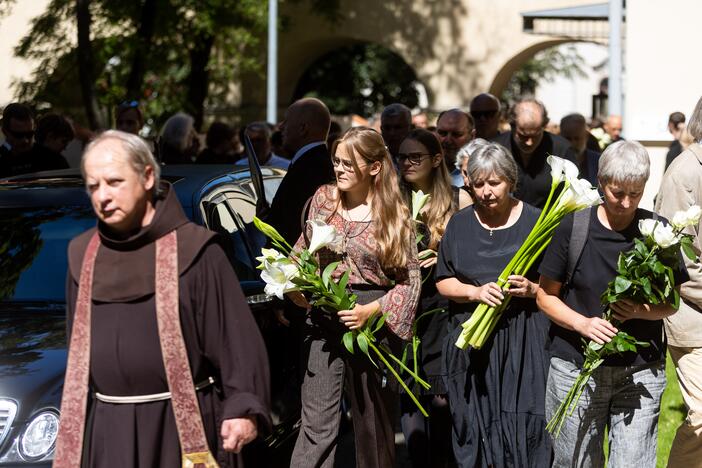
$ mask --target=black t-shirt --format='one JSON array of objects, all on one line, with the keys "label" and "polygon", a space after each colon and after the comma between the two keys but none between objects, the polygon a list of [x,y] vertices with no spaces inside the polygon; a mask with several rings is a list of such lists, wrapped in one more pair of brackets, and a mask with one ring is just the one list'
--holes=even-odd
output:
[{"label": "black t-shirt", "polygon": [[538,208],[543,208],[551,188],[551,168],[547,162],[547,156],[555,155],[577,164],[577,157],[569,142],[562,137],[544,131],[543,137],[539,145],[532,154],[527,165],[524,165],[517,146],[514,141],[512,132],[505,132],[494,140],[509,150],[512,154],[519,170],[517,186],[514,197]]},{"label": "black t-shirt", "polygon": [[[478,286],[497,281],[499,275],[517,251],[531,231],[539,216],[540,210],[523,202],[522,211],[518,220],[510,227],[490,231],[482,226],[477,219],[473,206],[469,206],[453,215],[448,224],[440,244],[435,276],[437,282],[443,279],[454,277],[463,283]],[[449,312],[452,326],[456,326],[466,320],[475,308],[478,303],[457,303],[449,300]],[[519,298],[513,298],[509,309],[518,310],[525,306]]]},{"label": "black t-shirt", "polygon": [[[619,254],[631,250],[634,245],[634,237],[642,237],[638,227],[639,220],[654,217],[650,211],[638,209],[631,224],[622,231],[611,230],[602,225],[598,218],[596,208],[591,210],[591,215],[587,239],[579,261],[574,271],[569,285],[561,292],[564,302],[575,311],[587,317],[601,317],[607,308],[601,304],[600,296],[606,290],[608,283],[616,277]],[[632,319],[625,322],[618,327],[641,341],[650,342],[650,347],[639,347],[637,352],[628,352],[607,357],[603,364],[610,366],[638,365],[659,360],[665,357],[665,345],[663,335],[663,320],[652,321]],[[566,216],[556,230],[538,272],[549,279],[563,283],[566,279],[568,258],[568,251],[573,225],[573,214]],[[550,349],[552,357],[556,357],[582,365],[583,361],[584,338],[578,333],[564,328],[552,322],[550,331],[551,341]],[[681,257],[675,275],[676,286],[690,279]]]}]

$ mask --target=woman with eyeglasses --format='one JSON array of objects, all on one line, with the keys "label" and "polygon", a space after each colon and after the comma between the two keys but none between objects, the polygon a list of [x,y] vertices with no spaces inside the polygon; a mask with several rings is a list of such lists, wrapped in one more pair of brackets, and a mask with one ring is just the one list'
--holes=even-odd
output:
[{"label": "woman with eyeglasses", "polygon": [[511,196],[518,181],[518,169],[515,160],[504,147],[491,143],[478,148],[468,159],[468,174],[474,198],[474,205],[455,214],[448,223],[441,242],[436,270],[437,289],[449,302],[449,322],[452,329],[444,343],[442,358],[453,425],[453,448],[457,464],[462,467],[550,467],[551,453],[550,439],[545,430],[544,404],[548,357],[546,349],[548,319],[539,312],[534,299],[538,288],[535,274],[525,276],[514,275],[507,278],[511,300],[492,335],[482,348],[461,350],[454,345],[462,330],[461,325],[481,302],[493,307],[505,300],[505,294],[497,283],[500,274],[522,244],[537,221],[540,210]]},{"label": "woman with eyeglasses", "polygon": [[[332,313],[319,309],[308,310],[305,332],[305,349],[307,364],[302,387],[302,423],[291,461],[291,467],[333,467],[341,415],[340,404],[345,387],[350,400],[354,430],[357,467],[393,467],[395,462],[394,424],[398,399],[397,387],[392,376],[386,370],[375,368],[363,353],[350,354],[342,344],[342,335],[349,330],[358,330],[374,315],[387,314],[385,325],[376,335],[398,355],[401,349],[401,341],[409,339],[421,285],[420,273],[409,211],[403,199],[393,162],[380,134],[370,128],[358,127],[349,130],[334,145],[332,159],[337,182],[319,187],[312,198],[307,219],[324,221],[336,227],[343,237],[342,255],[323,248],[318,253],[321,270],[334,261],[342,261],[331,276],[337,282],[346,271],[350,271],[349,288],[358,298],[355,309]],[[290,293],[291,299],[298,305],[309,308],[301,293]],[[308,227],[295,245],[301,250],[312,232]]]},{"label": "woman with eyeglasses", "polygon": [[[421,377],[432,386],[428,391],[417,385],[413,390],[420,395],[419,400],[429,413],[429,418],[424,417],[406,394],[401,395],[401,423],[411,462],[415,468],[448,466],[452,459],[451,444],[451,422],[446,392],[441,373],[441,356],[442,346],[448,330],[447,311],[428,313],[433,310],[447,308],[448,302],[437,293],[433,272],[437,259],[438,246],[449,219],[457,211],[469,205],[472,201],[467,192],[451,185],[451,180],[444,159],[441,144],[433,133],[423,129],[415,129],[410,132],[400,145],[397,160],[408,200],[412,191],[421,191],[431,197],[420,213],[416,224],[419,234],[418,248],[423,280],[419,306],[416,315],[416,335],[422,340],[417,355],[417,364]],[[413,352],[408,352],[410,368],[413,364]]]}]

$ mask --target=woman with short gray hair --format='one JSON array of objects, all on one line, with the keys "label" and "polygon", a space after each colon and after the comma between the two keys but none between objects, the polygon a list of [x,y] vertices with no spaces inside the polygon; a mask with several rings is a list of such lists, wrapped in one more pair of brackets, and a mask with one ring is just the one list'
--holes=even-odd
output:
[{"label": "woman with short gray hair", "polygon": [[469,181],[467,165],[471,154],[481,147],[490,143],[486,140],[481,138],[475,138],[462,147],[457,153],[456,158],[455,166],[460,172],[464,182],[464,190],[469,186]]},{"label": "woman with short gray hair", "polygon": [[164,164],[188,164],[193,162],[198,153],[199,147],[199,142],[197,133],[194,127],[194,121],[193,117],[185,113],[179,112],[169,118],[164,125],[162,129],[159,141],[160,159]]},{"label": "woman with short gray hair", "polygon": [[[456,213],[449,222],[441,242],[436,270],[437,289],[449,302],[449,323],[452,330],[444,346],[442,359],[453,424],[453,448],[458,465],[464,467],[485,466],[505,467],[514,466],[549,466],[551,454],[550,441],[544,435],[546,423],[543,409],[547,356],[545,349],[547,320],[539,313],[534,300],[537,288],[534,275],[513,275],[500,281],[499,275],[523,243],[539,217],[540,210],[513,197],[518,178],[518,168],[510,152],[499,144],[487,143],[471,154],[467,167],[474,204]],[[481,349],[461,350],[454,345],[462,329],[461,325],[481,302],[493,307],[506,299],[500,287],[507,282],[512,298],[493,335]]]},{"label": "woman with short gray hair", "polygon": [[[554,467],[587,466],[604,467],[603,443],[606,425],[609,429],[609,466],[634,466],[647,467],[656,465],[657,424],[662,393],[665,387],[665,346],[663,338],[663,319],[676,311],[667,304],[638,304],[626,299],[611,305],[617,325],[601,318],[607,307],[601,304],[600,297],[617,275],[619,254],[633,249],[636,238],[640,238],[639,220],[655,217],[652,212],[638,208],[649,173],[649,157],[644,147],[637,142],[621,141],[608,146],[599,159],[598,180],[604,199],[604,204],[565,217],[556,230],[539,269],[541,275],[537,303],[551,320],[550,364],[545,402],[547,418],[553,416],[578,376],[583,363],[583,340],[605,345],[621,329],[648,345],[608,357],[594,372],[582,397],[554,440]],[[688,279],[681,259],[681,266],[675,274],[675,284],[679,285]]]}]

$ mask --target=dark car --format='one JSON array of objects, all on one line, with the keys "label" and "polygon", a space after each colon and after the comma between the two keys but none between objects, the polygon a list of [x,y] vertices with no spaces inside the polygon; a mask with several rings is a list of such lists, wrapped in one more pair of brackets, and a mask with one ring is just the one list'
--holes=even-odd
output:
[{"label": "dark car", "polygon": [[[80,174],[75,170],[64,170],[17,177],[0,182],[0,466],[49,466],[53,456],[67,352],[65,326],[65,289],[68,243],[72,238],[95,225],[96,221]],[[231,166],[165,166],[161,177],[171,182],[187,216],[193,221],[222,234],[226,252],[238,276],[251,308],[268,345],[278,342],[281,326],[274,317],[275,302],[263,293],[263,285],[255,268],[257,255],[265,240],[252,224],[256,213],[260,179],[250,177],[248,169],[231,173]],[[291,393],[274,383],[272,391],[276,425],[272,435],[252,447],[251,451],[259,459],[265,457],[267,467],[277,465],[275,451],[281,450],[293,440],[300,414],[286,401]],[[268,167],[261,169],[266,200],[271,200],[284,175],[284,171]],[[288,364],[271,362],[278,378],[294,371],[283,369]],[[269,357],[274,361],[280,353],[269,351]]]}]

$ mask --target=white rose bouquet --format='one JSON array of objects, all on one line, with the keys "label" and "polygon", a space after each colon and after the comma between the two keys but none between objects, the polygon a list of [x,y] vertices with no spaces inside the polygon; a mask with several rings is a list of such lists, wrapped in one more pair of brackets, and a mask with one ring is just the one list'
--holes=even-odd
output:
[{"label": "white rose bouquet", "polygon": [[[680,248],[691,261],[698,259],[692,247],[692,236],[681,232],[687,227],[697,225],[702,215],[702,209],[698,206],[692,206],[687,211],[679,212],[674,215],[670,225],[663,224],[659,219],[646,219],[638,221],[642,239],[634,239],[635,245],[632,250],[620,254],[618,261],[617,276],[609,284],[601,299],[602,304],[608,306],[624,299],[641,304],[669,304],[677,310],[680,298],[674,282],[674,269],[678,267]],[[604,361],[607,356],[628,351],[636,351],[638,346],[647,347],[649,343],[640,341],[620,329],[610,342],[601,345],[591,340],[585,344],[583,368],[571,389],[548,424],[546,429],[557,437],[566,418],[572,414],[587,383],[592,374]],[[612,311],[609,306],[602,318],[616,324]]]},{"label": "white rose bouquet", "polygon": [[[270,239],[275,249],[262,249],[258,269],[262,270],[261,278],[266,284],[264,291],[282,300],[285,293],[296,291],[307,293],[309,304],[322,309],[337,311],[354,309],[357,297],[347,290],[350,272],[347,270],[338,282],[333,281],[331,276],[341,262],[332,262],[320,273],[320,266],[314,254],[324,247],[339,253],[342,247],[342,236],[336,231],[335,227],[318,220],[307,220],[312,229],[312,234],[308,248],[304,249],[300,252],[295,251],[273,227],[254,216],[254,225]],[[415,381],[426,389],[430,388],[429,384],[419,377],[417,373],[406,366],[403,360],[393,355],[391,351],[374,336],[384,326],[386,315],[377,314],[369,319],[361,329],[348,331],[341,338],[346,349],[352,354],[356,345],[377,368],[373,356],[380,360],[399,383],[424,415],[428,414],[391,364],[391,361],[400,368],[400,372],[407,372]]]}]

